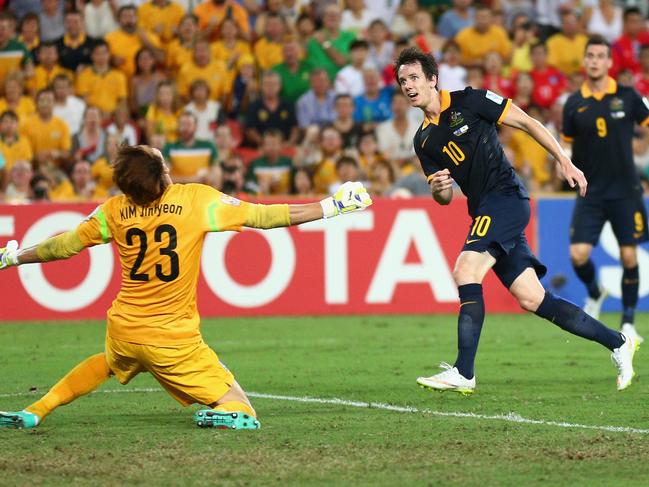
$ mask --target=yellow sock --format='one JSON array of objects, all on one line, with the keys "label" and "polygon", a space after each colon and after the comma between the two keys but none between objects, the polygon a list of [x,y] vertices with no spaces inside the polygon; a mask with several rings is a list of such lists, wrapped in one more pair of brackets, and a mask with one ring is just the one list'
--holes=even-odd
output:
[{"label": "yellow sock", "polygon": [[220,404],[213,408],[214,410],[222,412],[244,412],[248,414],[253,417],[256,417],[256,413],[250,406],[245,403],[237,401],[229,401],[224,403]]},{"label": "yellow sock", "polygon": [[41,420],[59,406],[67,404],[75,399],[91,392],[109,378],[110,374],[110,370],[105,358],[104,352],[92,356],[80,363],[55,385],[40,399],[24,409],[39,416]]}]

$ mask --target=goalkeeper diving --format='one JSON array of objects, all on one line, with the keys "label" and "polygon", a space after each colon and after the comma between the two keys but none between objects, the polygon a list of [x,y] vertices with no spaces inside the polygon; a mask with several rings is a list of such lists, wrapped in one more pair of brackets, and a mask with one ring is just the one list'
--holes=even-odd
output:
[{"label": "goalkeeper diving", "polygon": [[114,164],[114,179],[123,194],[109,199],[93,211],[77,228],[21,250],[14,240],[0,250],[0,268],[71,258],[87,247],[113,242],[119,253],[122,271],[120,290],[107,314],[107,329],[104,352],[91,356],[79,364],[37,401],[20,412],[0,412],[0,427],[33,428],[56,408],[93,391],[113,374],[121,384],[126,384],[140,372],[149,372],[173,398],[185,406],[196,403],[207,407],[194,413],[193,420],[198,426],[240,429],[259,429],[260,423],[247,396],[230,371],[219,360],[218,356],[202,339],[196,300],[196,290],[204,239],[207,232],[239,231],[244,227],[265,229],[290,226],[364,209],[373,203],[361,182],[346,182],[334,195],[315,203],[262,205],[243,202],[202,184],[173,184],[161,152],[143,145],[121,148]]}]

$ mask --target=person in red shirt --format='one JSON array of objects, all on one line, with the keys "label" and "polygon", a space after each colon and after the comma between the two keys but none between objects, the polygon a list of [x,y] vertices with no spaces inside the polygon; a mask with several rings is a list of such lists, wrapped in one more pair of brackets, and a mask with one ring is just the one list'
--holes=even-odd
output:
[{"label": "person in red shirt", "polygon": [[541,42],[533,44],[530,51],[533,67],[529,74],[530,74],[534,83],[534,89],[532,95],[532,100],[534,104],[544,108],[549,108],[554,102],[564,91],[567,85],[567,80],[561,71],[547,64],[548,53],[546,45]]},{"label": "person in red shirt", "polygon": [[640,68],[639,72],[634,75],[634,84],[637,91],[644,97],[649,97],[649,44],[645,44],[640,47],[639,60]]},{"label": "person in red shirt", "polygon": [[641,11],[636,7],[630,7],[625,10],[623,16],[623,33],[621,37],[613,43],[612,48],[613,67],[610,71],[610,75],[614,77],[621,71],[625,70],[629,70],[636,74],[640,71],[639,56],[640,47],[644,45],[649,45],[649,32],[645,27],[643,17]]},{"label": "person in red shirt", "polygon": [[486,54],[484,60],[484,66],[485,74],[482,88],[489,90],[507,98],[511,98],[514,93],[514,84],[510,78],[506,76],[503,76],[503,60],[499,53],[493,51]]}]

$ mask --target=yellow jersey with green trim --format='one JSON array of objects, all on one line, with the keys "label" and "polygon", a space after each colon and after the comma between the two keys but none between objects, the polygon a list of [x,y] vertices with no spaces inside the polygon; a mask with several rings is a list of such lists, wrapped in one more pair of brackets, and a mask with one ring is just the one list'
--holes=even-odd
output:
[{"label": "yellow jersey with green trim", "polygon": [[171,184],[158,201],[147,207],[135,205],[124,195],[112,197],[98,207],[76,230],[83,245],[87,247],[112,241],[116,245],[120,258],[122,271],[120,291],[107,314],[107,332],[109,336],[127,342],[159,346],[166,346],[193,343],[201,340],[196,295],[204,237],[207,232],[235,230],[240,231],[245,223],[250,220],[259,205],[250,204],[228,196],[208,186],[199,184]]}]

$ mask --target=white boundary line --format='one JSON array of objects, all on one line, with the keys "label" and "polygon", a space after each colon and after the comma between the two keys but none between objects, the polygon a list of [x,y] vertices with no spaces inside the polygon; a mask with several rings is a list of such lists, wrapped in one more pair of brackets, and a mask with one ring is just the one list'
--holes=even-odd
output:
[{"label": "white boundary line", "polygon": [[[291,396],[252,392],[247,392],[248,396],[254,398],[304,403],[311,403],[344,406],[359,408],[382,410],[396,412],[422,414],[440,417],[464,418],[491,421],[502,421],[514,423],[566,428],[592,430],[619,433],[632,433],[649,435],[649,429],[645,429],[622,426],[598,425],[590,425],[549,420],[532,419],[523,417],[513,411],[507,414],[493,415],[479,414],[468,412],[439,411],[416,407],[392,405],[386,403],[355,401],[336,398],[321,398],[305,396]],[[113,389],[101,390],[94,393],[114,394],[118,393],[164,393],[164,389],[152,388],[125,388],[123,389]],[[20,393],[0,393],[0,398],[36,396],[43,393],[37,392],[24,392]]]}]

